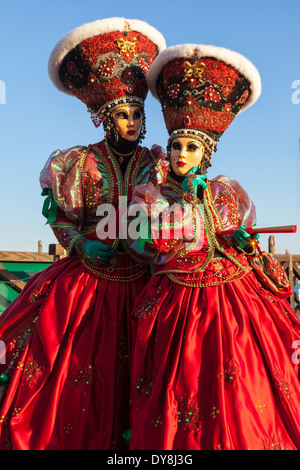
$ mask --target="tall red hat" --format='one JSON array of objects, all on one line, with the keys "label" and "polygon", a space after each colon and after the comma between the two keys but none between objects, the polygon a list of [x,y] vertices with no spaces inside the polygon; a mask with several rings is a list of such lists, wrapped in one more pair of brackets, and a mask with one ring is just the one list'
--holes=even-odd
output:
[{"label": "tall red hat", "polygon": [[155,57],[166,47],[164,38],[156,29],[143,21],[121,18],[109,18],[85,24],[75,29],[64,37],[57,45],[50,56],[49,65],[49,74],[52,81],[58,89],[81,100],[96,119],[94,122],[97,126],[102,121],[106,111],[124,102],[143,106],[148,90],[146,79],[147,72]]},{"label": "tall red hat", "polygon": [[165,123],[170,137],[169,142],[176,136],[193,136],[202,142],[210,152],[215,151],[219,139],[238,113],[253,104],[258,98],[261,92],[261,85],[260,76],[256,68],[248,59],[236,52],[223,48],[212,46],[192,44],[186,44],[168,48],[161,52],[154,61],[148,73],[147,80],[151,93],[161,102]]}]

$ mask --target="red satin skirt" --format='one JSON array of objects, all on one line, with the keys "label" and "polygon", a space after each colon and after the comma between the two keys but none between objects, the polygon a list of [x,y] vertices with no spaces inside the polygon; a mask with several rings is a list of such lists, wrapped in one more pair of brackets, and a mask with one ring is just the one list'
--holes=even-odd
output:
[{"label": "red satin skirt", "polygon": [[[136,298],[148,279],[141,278],[131,282],[114,282],[102,279],[85,268],[77,259],[66,258],[55,263],[30,281],[22,292],[0,317],[0,339],[6,346],[0,365],[0,373],[9,378],[9,383],[0,390],[0,449],[31,450],[83,450],[128,449],[128,444],[121,435],[129,429],[129,398],[130,391],[128,353],[129,316]],[[123,255],[121,262],[124,270],[131,262],[130,257]]]},{"label": "red satin skirt", "polygon": [[153,276],[138,302],[134,312],[133,330],[136,337],[133,360],[132,381],[132,428],[130,449],[135,450],[235,450],[300,449],[300,386],[298,373],[300,358],[300,322],[285,299],[281,300],[261,286],[252,270],[239,280],[214,286],[192,288],[172,282],[166,274]]}]

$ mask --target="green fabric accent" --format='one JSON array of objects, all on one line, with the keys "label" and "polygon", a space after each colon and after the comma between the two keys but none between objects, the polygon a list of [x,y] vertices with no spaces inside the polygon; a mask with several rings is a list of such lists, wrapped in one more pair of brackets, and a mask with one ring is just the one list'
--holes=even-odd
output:
[{"label": "green fabric accent", "polygon": [[[137,249],[139,253],[140,252],[143,251],[145,244],[148,243],[153,244],[153,242],[151,236],[150,222],[148,218],[147,219],[144,223],[145,224],[147,224],[147,237],[145,238],[138,237],[138,245]],[[141,230],[140,231],[141,233]]]},{"label": "green fabric accent", "polygon": [[[250,234],[249,234],[243,229],[247,229],[248,228],[244,225],[241,225],[240,228],[235,231],[233,235],[234,238],[237,246],[242,249],[244,249],[250,246],[251,238],[252,238]],[[254,238],[255,237],[258,241],[259,237],[259,234],[255,234]]]},{"label": "green fabric accent", "polygon": [[200,185],[204,190],[207,189],[207,183],[203,180],[207,179],[207,175],[196,175],[196,172],[198,169],[197,165],[188,172],[184,180],[183,181],[183,189],[184,193],[189,191],[187,182],[188,184],[189,178],[193,187],[196,195],[197,193],[197,187]]},{"label": "green fabric accent", "polygon": [[129,429],[123,433],[122,436],[125,441],[129,446],[131,434],[131,429]]},{"label": "green fabric accent", "polygon": [[47,197],[44,202],[42,210],[42,214],[47,220],[46,225],[55,221],[57,216],[57,204],[54,199],[53,192],[52,190],[48,188],[44,188],[42,191],[41,195],[43,196],[47,196]]}]

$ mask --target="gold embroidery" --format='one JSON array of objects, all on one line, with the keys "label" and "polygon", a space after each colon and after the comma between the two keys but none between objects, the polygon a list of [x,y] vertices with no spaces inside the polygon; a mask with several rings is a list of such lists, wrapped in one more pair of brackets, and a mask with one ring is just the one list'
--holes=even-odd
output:
[{"label": "gold embroidery", "polygon": [[188,61],[185,61],[183,65],[184,65],[184,72],[185,78],[182,80],[185,81],[189,78],[193,77],[198,78],[200,83],[203,83],[202,74],[203,74],[206,67],[205,63],[201,61],[198,65],[196,64],[192,64]]},{"label": "gold embroidery", "polygon": [[259,400],[255,406],[256,409],[261,413],[265,412],[264,411],[264,408],[266,408],[266,405]]},{"label": "gold embroidery", "polygon": [[121,38],[116,41],[117,42],[117,46],[119,50],[120,54],[130,53],[135,54],[135,50],[137,39],[135,38],[125,40],[124,38]]},{"label": "gold embroidery", "polygon": [[263,449],[266,450],[288,450],[288,447],[284,445],[281,439],[279,438],[271,438],[270,436],[269,441],[269,442],[264,441],[263,444]]},{"label": "gold embroidery", "polygon": [[[132,267],[133,266],[127,268],[130,269],[134,272],[125,276],[121,277],[117,275],[115,276],[113,275],[114,269],[113,267],[109,268],[102,267],[98,267],[90,264],[87,260],[83,259],[79,259],[82,264],[91,272],[101,278],[107,280],[121,282],[130,282],[135,280],[146,275],[148,269],[147,265],[140,268],[136,266]],[[120,268],[118,268],[117,272],[120,272]],[[127,269],[126,267],[122,269]]]},{"label": "gold embroidery", "polygon": [[[234,282],[240,279],[246,275],[248,273],[238,269],[236,272],[231,275],[224,277],[220,276],[220,280],[212,282],[203,282],[203,278],[201,278],[198,282],[195,280],[191,280],[189,283],[189,280],[182,281],[173,273],[169,273],[167,274],[170,280],[178,284],[183,285],[187,287],[204,287],[215,286],[220,285],[225,283]],[[210,275],[206,277],[213,277]],[[214,276],[216,276],[215,273]]]}]

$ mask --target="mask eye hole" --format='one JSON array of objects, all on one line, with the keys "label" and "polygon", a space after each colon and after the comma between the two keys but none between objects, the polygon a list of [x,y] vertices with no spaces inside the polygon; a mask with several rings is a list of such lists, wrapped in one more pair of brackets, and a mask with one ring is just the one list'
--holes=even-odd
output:
[{"label": "mask eye hole", "polygon": [[141,118],[142,114],[140,110],[136,110],[134,113],[133,118],[134,120],[139,119]]},{"label": "mask eye hole", "polygon": [[128,119],[128,114],[124,111],[117,111],[119,112],[115,112],[117,113],[115,114],[117,118],[122,119]]},{"label": "mask eye hole", "polygon": [[177,150],[175,151],[181,150],[181,145],[179,141],[174,141],[172,144],[172,149]]},{"label": "mask eye hole", "polygon": [[187,147],[187,150],[190,152],[195,152],[199,150],[200,146],[197,144],[193,142],[191,143],[189,143]]}]

